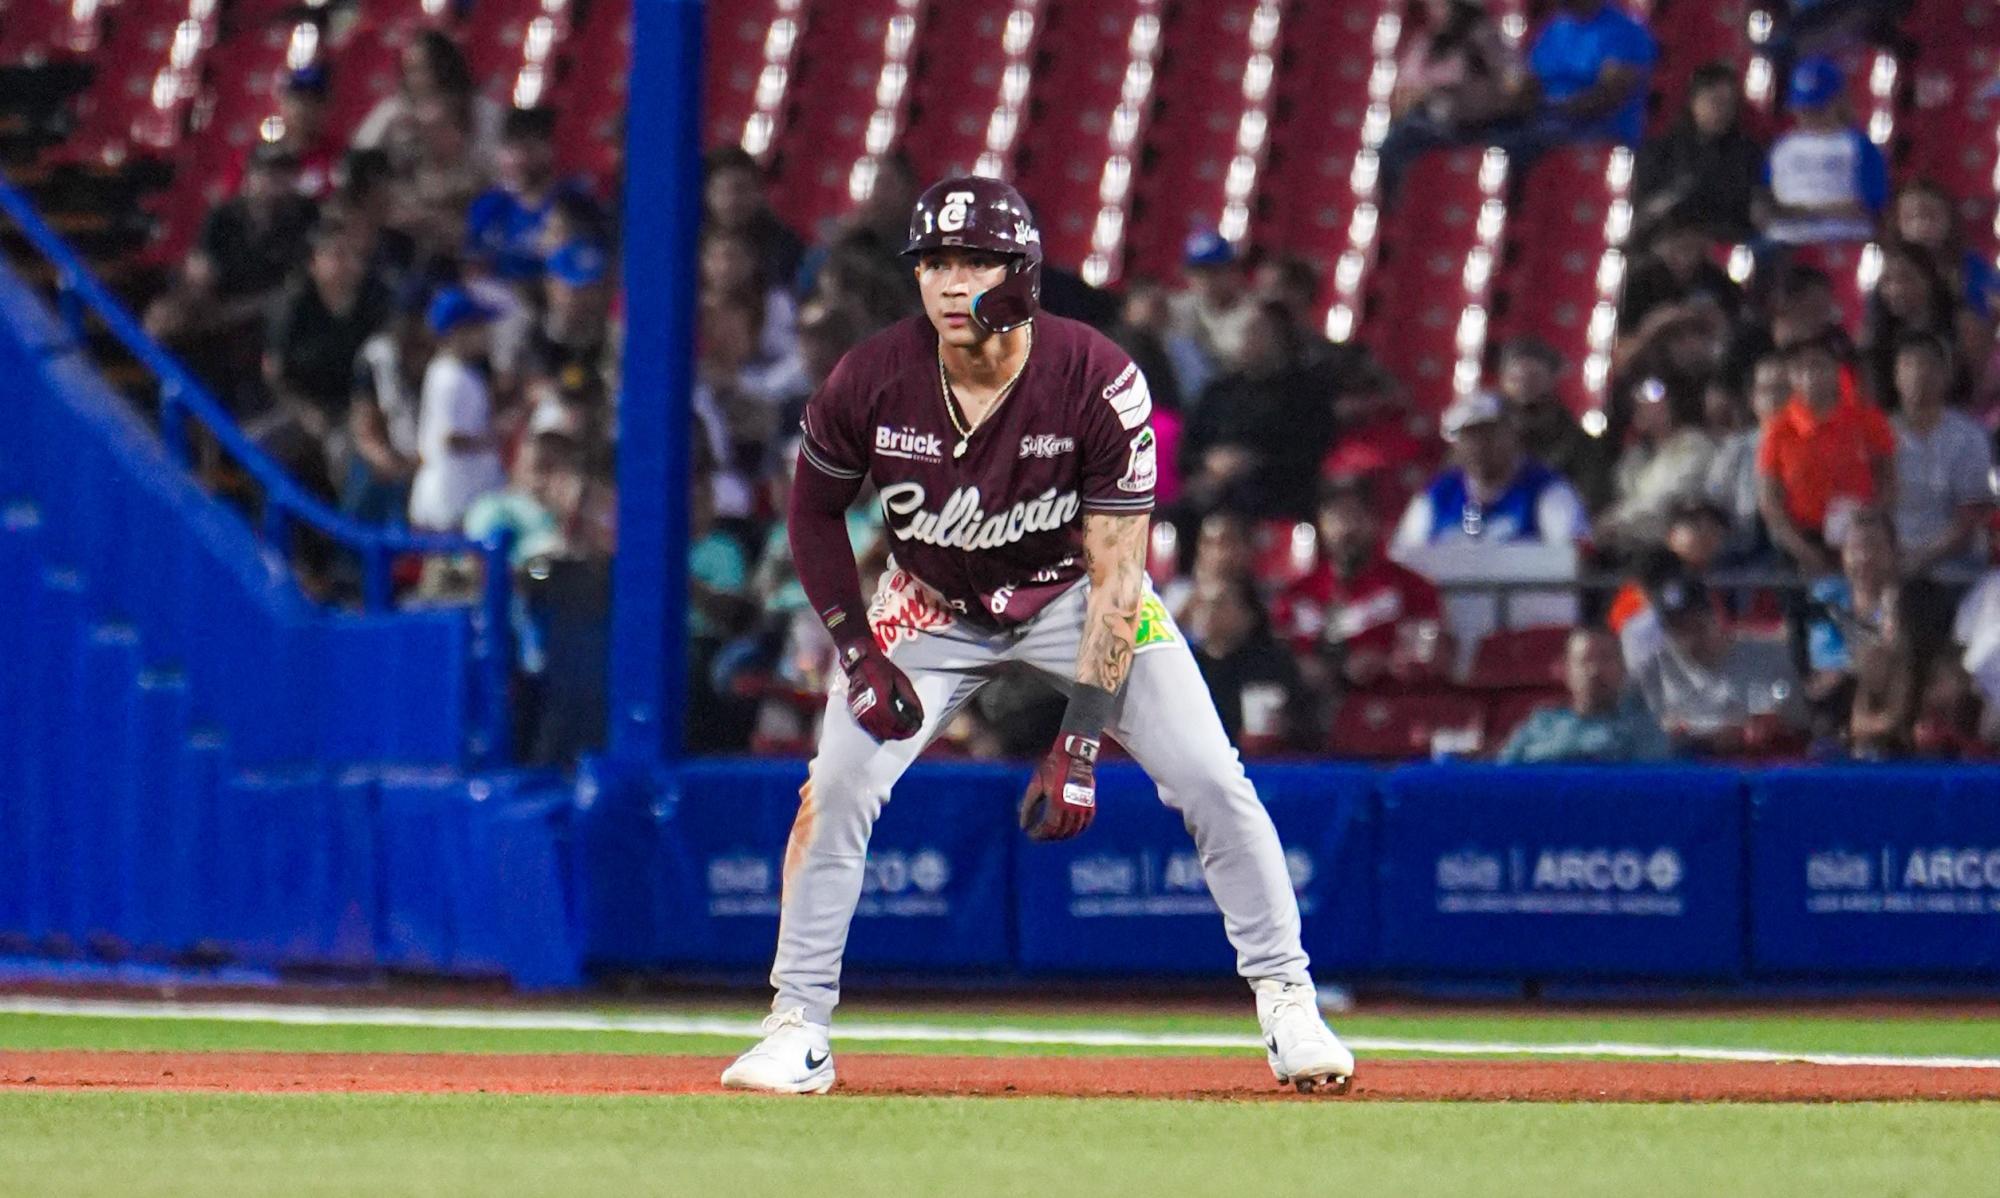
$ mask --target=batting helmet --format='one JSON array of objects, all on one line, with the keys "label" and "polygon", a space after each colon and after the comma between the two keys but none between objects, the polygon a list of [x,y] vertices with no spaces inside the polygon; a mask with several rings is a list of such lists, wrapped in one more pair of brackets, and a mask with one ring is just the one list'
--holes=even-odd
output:
[{"label": "batting helmet", "polygon": [[999,180],[975,175],[945,179],[931,186],[920,196],[912,213],[905,256],[945,247],[962,247],[1008,255],[1012,261],[1001,283],[974,297],[970,316],[977,325],[988,332],[1003,333],[1030,321],[1038,311],[1043,256],[1040,235],[1027,204],[1013,187]]}]

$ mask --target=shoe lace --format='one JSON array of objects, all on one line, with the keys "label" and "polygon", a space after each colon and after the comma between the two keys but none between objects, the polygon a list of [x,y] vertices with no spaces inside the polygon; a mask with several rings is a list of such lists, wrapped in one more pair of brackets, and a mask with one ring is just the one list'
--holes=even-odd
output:
[{"label": "shoe lace", "polygon": [[1268,992],[1270,1022],[1274,1025],[1283,1020],[1300,1016],[1307,1016],[1317,1020],[1316,1002],[1311,988],[1297,983],[1287,983]]},{"label": "shoe lace", "polygon": [[762,1032],[767,1036],[787,1027],[804,1027],[807,1021],[802,1007],[795,1007],[782,1012],[774,1012],[763,1019],[761,1027]]}]

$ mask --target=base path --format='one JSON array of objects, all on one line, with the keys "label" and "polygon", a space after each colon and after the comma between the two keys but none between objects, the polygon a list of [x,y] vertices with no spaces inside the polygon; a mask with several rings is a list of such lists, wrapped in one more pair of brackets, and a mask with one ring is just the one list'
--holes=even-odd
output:
[{"label": "base path", "polygon": [[[1125,1097],[1303,1101],[1404,1100],[1618,1102],[2000,1100],[2000,1071],[1950,1068],[1830,1066],[1787,1063],[1388,1060],[1364,1062],[1349,1100],[1302,1096],[1275,1086],[1261,1060],[1226,1057],[955,1057],[852,1053],[840,1057],[838,1095]],[[715,1094],[725,1058],[617,1055],[61,1052],[0,1052],[0,1090],[152,1090],[284,1093],[484,1093],[574,1095]]]}]

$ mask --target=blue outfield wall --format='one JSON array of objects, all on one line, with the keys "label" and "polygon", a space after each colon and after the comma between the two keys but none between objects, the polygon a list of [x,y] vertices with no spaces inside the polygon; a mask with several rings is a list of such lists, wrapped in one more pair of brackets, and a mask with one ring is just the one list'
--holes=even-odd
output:
[{"label": "blue outfield wall", "polygon": [[[2000,769],[1806,768],[1744,773],[1710,768],[1534,769],[1257,765],[1250,770],[1283,838],[1316,973],[1349,978],[1654,981],[1695,983],[2000,981]],[[848,959],[850,971],[1043,976],[1228,975],[1234,963],[1189,836],[1135,767],[1106,765],[1097,821],[1082,839],[1053,847],[1027,843],[1011,822],[1024,769],[921,763],[903,780],[880,823]],[[761,972],[775,943],[784,854],[805,770],[798,762],[709,761],[686,766],[668,779],[623,783],[588,774],[577,826],[579,931],[588,963],[640,969]]]},{"label": "blue outfield wall", "polygon": [[[394,970],[508,978],[525,987],[565,987],[608,968],[753,976],[766,970],[775,942],[786,850],[805,770],[797,761],[707,761],[638,775],[595,761],[570,780],[542,773],[469,778],[446,769],[232,770],[220,746],[199,738],[154,775],[129,769],[134,753],[74,754],[51,767],[71,775],[41,803],[0,788],[0,942],[13,952],[59,947],[160,961],[193,951],[260,969]],[[1661,983],[2000,983],[2000,769],[1595,770],[1259,765],[1250,770],[1282,836],[1316,973],[1333,978]],[[981,977],[1228,976],[1234,962],[1187,831],[1133,766],[1106,765],[1095,826],[1070,844],[1031,845],[1013,824],[1024,767],[919,763],[879,822],[847,957],[851,974]],[[177,742],[185,697],[179,679],[149,675],[123,726],[98,729],[147,753]],[[115,687],[128,645],[112,635],[89,649]]]}]

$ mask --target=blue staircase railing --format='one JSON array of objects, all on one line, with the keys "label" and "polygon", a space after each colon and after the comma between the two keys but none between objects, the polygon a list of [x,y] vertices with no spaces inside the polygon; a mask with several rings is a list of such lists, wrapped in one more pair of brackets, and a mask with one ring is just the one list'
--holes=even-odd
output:
[{"label": "blue staircase railing", "polygon": [[472,627],[474,721],[469,751],[476,764],[498,764],[509,756],[511,649],[509,642],[511,593],[509,547],[504,536],[482,542],[455,535],[364,525],[342,514],[305,489],[247,435],[209,390],[155,340],[41,217],[29,198],[9,183],[0,180],[0,208],[57,275],[57,312],[71,340],[80,348],[87,346],[87,319],[92,316],[159,384],[160,434],[170,453],[186,468],[194,463],[189,421],[197,422],[221,449],[254,479],[263,494],[261,534],[277,553],[286,554],[295,525],[309,527],[361,561],[363,606],[371,613],[394,611],[393,565],[400,555],[478,555],[485,575]]}]

